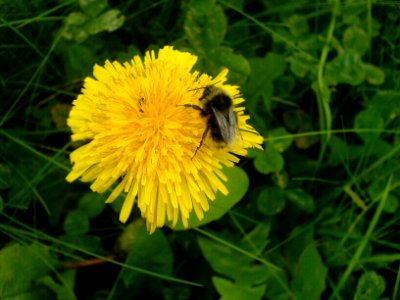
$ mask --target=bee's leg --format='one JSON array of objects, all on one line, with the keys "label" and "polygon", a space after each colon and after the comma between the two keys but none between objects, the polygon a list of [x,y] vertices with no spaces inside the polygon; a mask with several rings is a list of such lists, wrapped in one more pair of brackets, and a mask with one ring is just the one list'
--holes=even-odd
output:
[{"label": "bee's leg", "polygon": [[204,139],[205,139],[210,128],[211,127],[207,126],[203,133],[202,138],[199,145],[196,149],[194,154],[191,159],[193,159],[197,153],[197,152],[201,147],[203,145]]}]

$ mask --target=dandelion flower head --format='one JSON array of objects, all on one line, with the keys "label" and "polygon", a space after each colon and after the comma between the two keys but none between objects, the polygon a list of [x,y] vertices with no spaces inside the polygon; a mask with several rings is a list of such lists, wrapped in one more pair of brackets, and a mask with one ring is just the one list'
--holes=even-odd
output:
[{"label": "dandelion flower head", "polygon": [[[100,193],[112,190],[106,202],[111,203],[121,194],[125,197],[119,217],[121,222],[127,222],[136,201],[142,215],[145,219],[149,233],[168,222],[174,226],[180,218],[187,228],[189,215],[194,212],[200,220],[209,208],[209,201],[214,200],[217,192],[228,193],[224,183],[227,179],[222,170],[223,165],[231,167],[238,161],[237,155],[247,155],[247,148],[256,147],[261,149],[262,138],[247,122],[249,118],[238,104],[244,101],[240,96],[237,86],[225,84],[228,71],[224,70],[215,78],[192,70],[197,57],[189,53],[176,50],[169,46],[164,46],[156,55],[154,51],[147,52],[143,60],[138,55],[124,64],[106,61],[104,67],[96,65],[93,72],[94,78],[86,78],[81,93],[74,102],[67,123],[72,128],[72,141],[86,141],[86,143],[73,151],[70,156],[73,167],[66,179],[71,182],[78,179],[84,182],[91,182],[91,190]],[[234,142],[228,147],[215,144],[209,134],[205,137],[202,147],[198,148],[208,123],[200,112],[188,105],[202,106],[200,101],[204,88],[211,85],[222,89],[232,98],[237,120],[238,132]]]}]

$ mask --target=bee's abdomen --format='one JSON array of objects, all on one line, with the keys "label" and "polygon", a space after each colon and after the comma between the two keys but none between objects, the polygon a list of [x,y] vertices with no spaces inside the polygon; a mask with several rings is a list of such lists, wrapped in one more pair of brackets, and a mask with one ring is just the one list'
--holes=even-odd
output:
[{"label": "bee's abdomen", "polygon": [[210,117],[208,121],[208,125],[210,129],[210,132],[213,140],[220,143],[225,142],[225,143],[228,141],[225,141],[222,135],[221,130],[216,119],[214,117]]}]

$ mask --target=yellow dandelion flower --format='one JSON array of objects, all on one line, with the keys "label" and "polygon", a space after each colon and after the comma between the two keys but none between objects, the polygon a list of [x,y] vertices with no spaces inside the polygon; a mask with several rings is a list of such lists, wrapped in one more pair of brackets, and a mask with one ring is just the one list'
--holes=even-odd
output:
[{"label": "yellow dandelion flower", "polygon": [[[94,69],[94,78],[86,78],[82,92],[74,102],[67,123],[72,128],[72,141],[83,140],[87,143],[73,151],[70,156],[73,167],[66,179],[71,182],[79,178],[85,182],[92,182],[91,189],[96,192],[101,193],[113,188],[106,202],[111,203],[122,193],[126,194],[120,214],[120,222],[126,222],[131,213],[135,199],[150,232],[170,221],[174,226],[180,217],[183,223],[187,228],[189,215],[193,210],[199,219],[203,219],[203,212],[209,209],[209,200],[214,200],[216,192],[229,193],[224,184],[227,179],[221,170],[223,165],[230,167],[239,160],[236,155],[246,155],[246,149],[252,147],[261,148],[262,138],[246,121],[250,118],[244,114],[244,108],[236,105],[244,101],[240,96],[238,87],[226,84],[227,69],[223,71],[214,79],[207,75],[192,70],[198,57],[186,52],[182,52],[167,46],[160,50],[157,58],[153,51],[147,52],[143,61],[137,55],[131,61],[123,64],[107,61],[104,67],[96,65]],[[203,140],[203,135],[209,124],[207,118],[196,107],[201,109],[204,87],[215,86],[231,97],[236,118],[237,128],[234,141],[228,145],[215,142],[212,137],[212,128]]]}]

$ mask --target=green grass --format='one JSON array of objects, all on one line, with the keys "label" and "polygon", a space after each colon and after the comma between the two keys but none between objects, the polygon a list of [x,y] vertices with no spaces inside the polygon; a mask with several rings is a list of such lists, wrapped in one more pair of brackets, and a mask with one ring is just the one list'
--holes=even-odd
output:
[{"label": "green grass", "polygon": [[[399,33],[400,1],[167,1],[58,1],[4,1],[0,4],[0,271],[0,299],[269,299],[273,300],[352,299],[400,299],[400,212],[399,208],[400,184],[400,108]],[[103,64],[106,59],[124,62],[151,49],[158,49],[170,45],[198,56],[197,69],[214,76],[224,67],[230,68],[229,82],[240,86],[252,124],[265,138],[264,151],[250,151],[249,156],[241,159],[239,166],[246,174],[233,169],[228,186],[239,191],[226,199],[218,196],[204,222],[192,221],[190,230],[161,229],[148,236],[137,208],[126,225],[117,221],[122,199],[111,205],[103,203],[108,196],[91,193],[88,184],[77,182],[71,184],[64,180],[71,168],[68,154],[78,146],[71,142],[66,120],[72,101],[79,95],[85,76],[91,76],[94,64]]]}]

